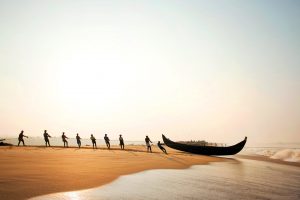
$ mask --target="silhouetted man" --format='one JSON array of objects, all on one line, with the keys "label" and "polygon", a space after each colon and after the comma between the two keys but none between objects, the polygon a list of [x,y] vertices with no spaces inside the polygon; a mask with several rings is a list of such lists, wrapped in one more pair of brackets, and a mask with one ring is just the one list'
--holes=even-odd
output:
[{"label": "silhouetted man", "polygon": [[81,139],[79,135],[78,136],[78,132],[76,138],[79,149],[81,146]]},{"label": "silhouetted man", "polygon": [[18,140],[19,140],[18,145],[18,147],[21,142],[23,143],[23,146],[25,146],[24,139],[23,140],[24,137],[28,138],[28,136],[26,136],[22,133],[24,133],[23,129],[19,135]]},{"label": "silhouetted man", "polygon": [[46,148],[48,144],[49,148],[50,146],[49,137],[51,137],[47,132],[47,130],[44,130],[44,134],[43,134],[45,142]]},{"label": "silhouetted man", "polygon": [[104,139],[106,144],[108,148],[109,150],[110,148],[110,141],[106,133]]},{"label": "silhouetted man", "polygon": [[157,144],[160,149],[166,154],[167,154],[167,152],[165,148],[164,148],[160,142],[159,140]]},{"label": "silhouetted man", "polygon": [[152,153],[152,151],[151,147],[150,142],[152,143],[152,142],[148,136],[146,136],[145,140],[147,148],[147,152],[151,151],[150,152]]},{"label": "silhouetted man", "polygon": [[64,147],[68,147],[68,143],[67,139],[69,139],[65,134],[63,131],[62,138],[62,139],[64,143]]},{"label": "silhouetted man", "polygon": [[120,133],[119,138],[121,150],[122,148],[124,151],[124,141],[122,135]]},{"label": "silhouetted man", "polygon": [[93,146],[93,150],[95,146],[96,149],[97,148],[96,144],[96,140],[94,136],[93,135],[92,133],[90,139],[91,139]]}]

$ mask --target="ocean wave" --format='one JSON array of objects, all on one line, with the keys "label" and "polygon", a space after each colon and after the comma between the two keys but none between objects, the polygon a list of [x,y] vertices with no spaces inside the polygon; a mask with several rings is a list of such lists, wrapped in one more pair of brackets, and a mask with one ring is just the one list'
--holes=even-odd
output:
[{"label": "ocean wave", "polygon": [[300,149],[298,148],[273,148],[267,147],[263,148],[248,148],[243,152],[251,155],[252,154],[264,156],[268,157],[272,159],[277,159],[290,162],[300,162]]},{"label": "ocean wave", "polygon": [[273,156],[278,150],[276,149],[262,149],[264,150],[259,150],[256,152],[255,153],[255,154],[269,157]]},{"label": "ocean wave", "polygon": [[279,159],[284,161],[293,162],[300,162],[300,150],[298,149],[283,149],[285,150],[281,150],[277,152],[271,156],[270,157],[270,158],[275,159]]}]

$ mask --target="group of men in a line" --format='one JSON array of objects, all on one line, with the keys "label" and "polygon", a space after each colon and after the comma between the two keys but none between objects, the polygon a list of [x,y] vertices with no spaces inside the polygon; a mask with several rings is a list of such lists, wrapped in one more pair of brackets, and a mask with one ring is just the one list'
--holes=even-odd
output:
[{"label": "group of men in a line", "polygon": [[[50,143],[49,138],[51,137],[47,132],[47,130],[44,130],[44,134],[43,134],[45,142],[46,147],[49,146],[50,148]],[[18,145],[19,146],[22,141],[23,145],[24,146],[25,146],[24,139],[24,137],[28,138],[28,136],[24,135],[24,132],[23,129],[19,135],[18,140],[19,140]],[[145,141],[147,148],[147,152],[151,152],[152,154],[151,144],[152,142],[148,136],[146,136]],[[63,132],[61,137],[64,144],[64,147],[68,147],[68,143],[67,139],[69,139],[65,134],[65,132]],[[104,140],[108,149],[110,149],[110,141],[109,137],[105,133]],[[124,140],[121,134],[119,136],[119,144],[122,150],[124,150]],[[93,149],[96,148],[97,150],[96,138],[91,134],[90,138],[92,142],[93,148]],[[81,146],[81,138],[77,132],[76,139],[79,149]],[[167,154],[166,150],[158,140],[158,147],[166,154]]]},{"label": "group of men in a line", "polygon": [[[24,131],[22,130],[18,137],[18,147],[22,141],[23,145],[24,146],[25,146],[24,137],[28,138],[28,136],[24,135]],[[47,132],[47,130],[45,130],[43,135],[44,137],[46,147],[49,146],[50,148],[50,143],[49,138],[51,138],[51,137]],[[67,139],[69,139],[65,134],[65,132],[63,132],[61,137],[64,144],[64,147],[68,147],[68,143]],[[110,149],[110,140],[106,133],[104,139],[108,149]],[[97,148],[96,142],[96,138],[91,134],[90,138],[92,142],[93,146],[93,148]],[[119,136],[119,140],[121,149],[124,149],[124,140],[121,134]],[[79,149],[81,146],[81,138],[77,132],[76,139]]]},{"label": "group of men in a line", "polygon": [[[65,134],[63,131],[62,136],[62,140],[64,144],[64,147],[68,147],[68,143],[67,139],[69,139]],[[49,141],[49,137],[51,137],[47,132],[47,130],[45,130],[44,133],[44,137],[47,147],[47,142],[49,145],[50,147]],[[92,142],[93,148],[93,149],[96,148],[97,150],[96,138],[91,134],[90,138]],[[104,139],[108,149],[110,149],[110,140],[106,133]],[[124,149],[124,140],[121,134],[119,136],[120,145],[121,149]],[[77,132],[76,139],[79,149],[81,146],[81,138]]]}]

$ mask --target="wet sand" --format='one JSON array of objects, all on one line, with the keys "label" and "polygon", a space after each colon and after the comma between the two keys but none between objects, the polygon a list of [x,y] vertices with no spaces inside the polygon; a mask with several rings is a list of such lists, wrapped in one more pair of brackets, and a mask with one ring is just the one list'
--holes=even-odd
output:
[{"label": "wet sand", "polygon": [[184,170],[178,169],[167,169],[149,170],[129,175],[122,176],[113,182],[100,187],[84,190],[65,192],[36,197],[29,200],[74,200],[97,200],[101,199],[110,200],[146,200],[170,200],[195,199],[216,200],[220,199],[225,200],[239,199],[248,200],[265,200],[269,199],[276,200],[299,200],[300,196],[300,168],[293,166],[277,164],[277,163],[245,159],[238,159],[230,159],[226,162],[215,162],[208,165],[196,165]]},{"label": "wet sand", "polygon": [[116,145],[109,150],[103,148],[95,150],[88,148],[66,148],[52,147],[48,148],[42,147],[0,147],[0,157],[1,161],[0,170],[0,199],[24,199],[36,196],[52,193],[85,189],[103,185],[112,181],[122,175],[129,174],[151,169],[182,169],[187,168],[193,165],[206,164],[210,162],[224,161],[225,158],[212,157],[188,154],[166,148],[170,154],[166,155],[153,145],[153,153],[147,153],[145,146],[139,146],[127,146],[125,150],[121,150]]}]

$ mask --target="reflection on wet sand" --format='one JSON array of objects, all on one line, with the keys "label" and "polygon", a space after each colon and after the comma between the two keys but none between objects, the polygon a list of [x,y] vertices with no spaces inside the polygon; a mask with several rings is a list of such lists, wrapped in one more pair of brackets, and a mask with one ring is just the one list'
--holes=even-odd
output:
[{"label": "reflection on wet sand", "polygon": [[[250,160],[227,158],[228,162],[214,163],[206,165],[196,166],[183,170],[150,170],[131,175],[122,176],[110,184],[101,187],[85,190],[72,192],[60,193],[34,198],[35,200],[52,199],[87,199],[91,200],[102,199],[116,200],[121,198],[124,199],[216,199],[300,199],[300,168],[298,167]],[[176,155],[169,159],[176,160]]]}]

